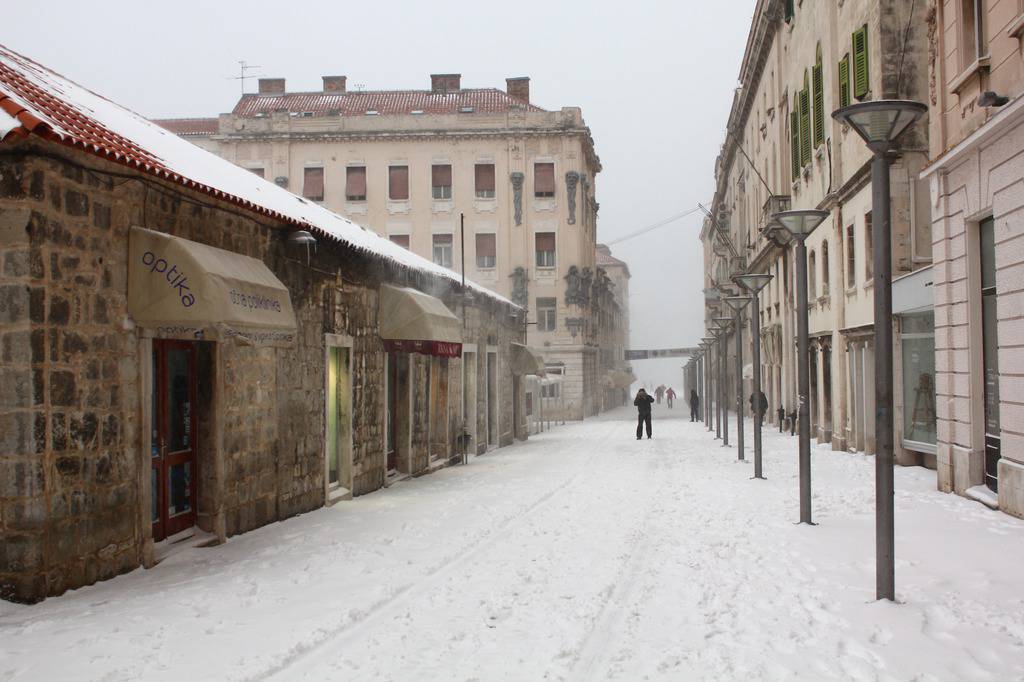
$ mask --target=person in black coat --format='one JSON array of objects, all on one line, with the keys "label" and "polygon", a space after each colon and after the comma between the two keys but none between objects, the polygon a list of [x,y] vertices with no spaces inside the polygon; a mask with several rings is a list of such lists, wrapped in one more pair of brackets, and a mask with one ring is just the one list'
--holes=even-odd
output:
[{"label": "person in black coat", "polygon": [[768,407],[768,399],[764,392],[762,391],[756,405],[755,404],[755,397],[753,393],[750,396],[749,400],[752,412],[755,418],[759,419],[763,426],[764,417]]},{"label": "person in black coat", "polygon": [[641,440],[642,432],[645,424],[648,439],[652,438],[651,414],[652,408],[651,406],[654,401],[654,397],[646,393],[645,389],[640,388],[634,401],[634,405],[638,408],[638,423],[636,433],[637,440]]},{"label": "person in black coat", "polygon": [[691,393],[689,398],[689,402],[691,414],[691,422],[698,421],[699,413],[699,406],[700,400],[698,394],[695,389],[691,389]]}]

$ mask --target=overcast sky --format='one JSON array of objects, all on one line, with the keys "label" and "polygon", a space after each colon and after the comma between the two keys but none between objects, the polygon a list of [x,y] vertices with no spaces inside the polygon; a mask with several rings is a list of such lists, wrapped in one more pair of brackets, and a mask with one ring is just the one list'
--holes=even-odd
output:
[{"label": "overcast sky", "polygon": [[[463,87],[502,87],[508,76],[531,76],[531,100],[545,109],[579,105],[592,132],[604,169],[598,177],[599,241],[611,240],[708,201],[713,193],[713,163],[720,147],[755,0],[721,0],[706,4],[692,0],[456,2],[241,1],[179,2],[52,0],[45,3],[7,3],[0,29],[1,42],[113,100],[150,117],[211,116],[231,109],[239,96],[238,59],[262,66],[255,73],[287,78],[289,90],[320,90],[322,75],[347,75],[350,89],[429,88],[429,73],[461,72]],[[692,345],[701,337],[701,253],[697,241],[702,215],[695,214],[658,230],[613,246],[613,253],[629,263],[633,276],[631,284],[632,345],[640,349]],[[679,384],[678,360],[633,363],[641,381]]]}]

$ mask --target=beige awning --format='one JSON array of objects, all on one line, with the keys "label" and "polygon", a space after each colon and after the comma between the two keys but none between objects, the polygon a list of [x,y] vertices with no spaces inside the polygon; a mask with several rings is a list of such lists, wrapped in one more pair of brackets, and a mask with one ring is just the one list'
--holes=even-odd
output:
[{"label": "beige awning", "polygon": [[440,299],[411,288],[401,288],[386,284],[381,287],[379,311],[379,332],[388,350],[415,352],[446,357],[457,357],[461,356],[462,336],[462,323]]},{"label": "beige awning", "polygon": [[289,346],[294,342],[296,323],[288,290],[263,262],[250,257],[148,229],[132,226],[129,239],[128,308],[137,325],[154,329],[159,337],[170,338],[233,340],[250,345]]},{"label": "beige awning", "polygon": [[545,372],[545,366],[543,360],[534,350],[523,344],[511,342],[512,354],[512,373],[519,376],[530,375],[544,376]]}]

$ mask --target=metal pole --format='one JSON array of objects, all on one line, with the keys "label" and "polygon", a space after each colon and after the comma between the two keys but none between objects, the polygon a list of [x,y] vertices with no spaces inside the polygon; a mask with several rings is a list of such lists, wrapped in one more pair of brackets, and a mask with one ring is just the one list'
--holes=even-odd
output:
[{"label": "metal pole", "polygon": [[872,164],[872,222],[874,250],[875,411],[876,424],[875,429],[876,444],[875,465],[876,487],[876,599],[895,600],[894,571],[894,525],[893,342],[891,271],[891,240],[889,166],[883,152],[875,154]]},{"label": "metal pole", "polygon": [[715,348],[715,358],[714,377],[712,386],[714,405],[714,410],[716,439],[721,439],[721,415],[720,402],[721,386],[720,378],[721,358],[720,345],[717,339],[713,344]]},{"label": "metal pole", "polygon": [[758,291],[752,291],[751,335],[753,342],[752,352],[753,370],[753,393],[756,406],[754,413],[753,433],[754,441],[754,478],[763,479],[762,468],[762,444],[761,425],[759,416],[760,404],[760,396],[762,391],[761,382],[759,299]]},{"label": "metal pole", "polygon": [[708,344],[706,351],[705,382],[705,400],[703,406],[706,427],[709,432],[713,430],[712,407],[712,399],[711,386],[713,370],[712,355],[713,350],[711,344]]},{"label": "metal pole", "polygon": [[807,252],[804,236],[798,236],[796,247],[796,276],[798,345],[797,354],[798,378],[799,464],[800,523],[812,524],[811,505],[811,474],[809,408],[808,399],[809,389],[808,334]]},{"label": "metal pole", "polygon": [[744,461],[744,412],[742,404],[743,387],[742,368],[742,309],[736,309],[734,317],[735,333],[736,363],[736,378],[737,434],[737,441],[738,461]]},{"label": "metal pole", "polygon": [[703,364],[706,353],[698,359],[697,366],[697,386],[699,405],[697,418],[702,420],[703,414],[703,401],[704,399],[703,394],[704,390],[703,383]]},{"label": "metal pole", "polygon": [[721,337],[721,358],[720,367],[721,389],[722,420],[723,426],[722,430],[723,446],[728,446],[728,422],[729,418],[728,413],[729,398],[728,393],[729,389],[728,385],[727,366],[727,337],[724,332]]}]

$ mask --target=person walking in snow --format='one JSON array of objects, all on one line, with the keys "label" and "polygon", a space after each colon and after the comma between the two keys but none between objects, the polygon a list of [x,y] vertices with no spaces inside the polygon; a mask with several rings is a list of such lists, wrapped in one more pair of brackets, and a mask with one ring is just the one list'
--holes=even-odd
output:
[{"label": "person walking in snow", "polygon": [[644,426],[646,425],[647,438],[650,439],[652,435],[651,414],[652,408],[651,406],[655,399],[642,388],[637,393],[634,403],[638,410],[638,423],[636,433],[637,440],[641,439]]},{"label": "person walking in snow", "polygon": [[657,404],[661,404],[665,391],[665,385],[659,385],[655,390],[655,395],[657,400]]},{"label": "person walking in snow", "polygon": [[755,418],[759,419],[762,425],[768,406],[768,401],[765,393],[761,390],[759,399],[755,406],[755,397],[753,393],[750,395],[749,400],[752,414]]},{"label": "person walking in snow", "polygon": [[674,400],[676,396],[676,394],[671,386],[667,390],[665,395],[668,409],[672,409]]},{"label": "person walking in snow", "polygon": [[689,400],[691,415],[691,422],[698,421],[700,399],[695,389],[691,389],[691,392]]}]

